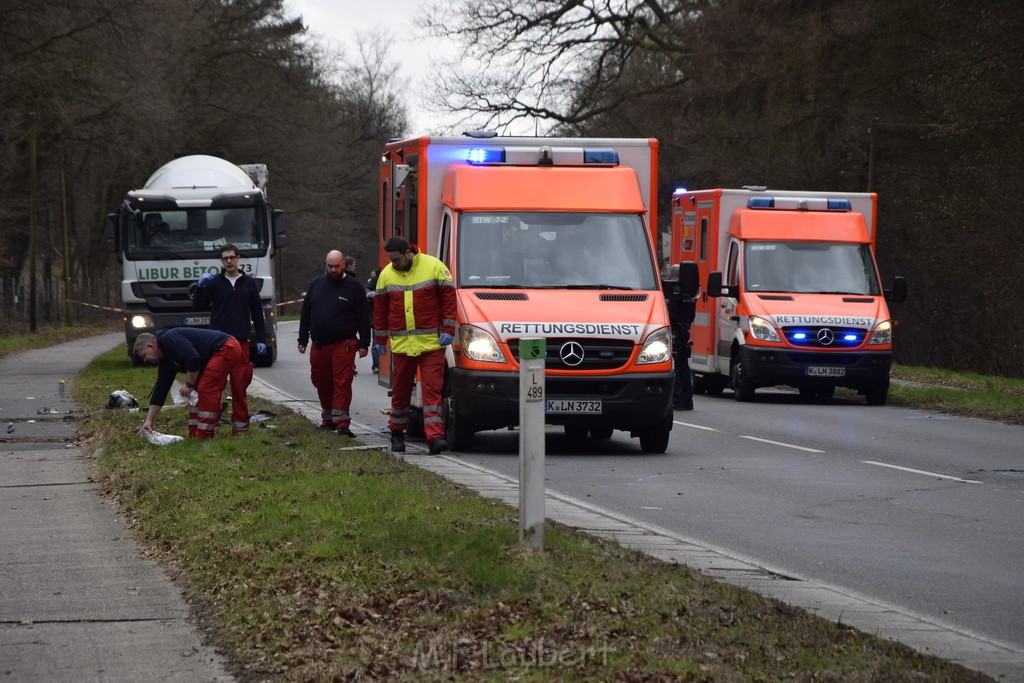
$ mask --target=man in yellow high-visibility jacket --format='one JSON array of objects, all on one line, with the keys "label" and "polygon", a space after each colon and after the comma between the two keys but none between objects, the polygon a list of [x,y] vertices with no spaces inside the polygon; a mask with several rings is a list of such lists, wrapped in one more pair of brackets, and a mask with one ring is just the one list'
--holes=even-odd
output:
[{"label": "man in yellow high-visibility jacket", "polygon": [[392,356],[392,399],[389,425],[392,451],[405,452],[404,433],[409,424],[411,391],[418,368],[420,372],[423,420],[430,454],[436,454],[450,449],[445,437],[442,404],[442,391],[446,361],[444,348],[452,343],[455,332],[456,296],[453,280],[447,267],[440,260],[412,249],[406,239],[397,236],[389,239],[384,248],[390,263],[379,274],[373,299],[374,312],[373,323],[375,349],[383,356],[386,352],[386,342],[390,336]]}]

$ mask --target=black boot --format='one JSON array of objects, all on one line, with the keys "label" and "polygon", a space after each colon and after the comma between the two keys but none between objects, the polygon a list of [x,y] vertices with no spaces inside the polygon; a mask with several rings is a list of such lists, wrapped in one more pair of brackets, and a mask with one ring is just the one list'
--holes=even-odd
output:
[{"label": "black boot", "polygon": [[400,431],[391,431],[391,450],[394,452],[405,452],[406,448],[405,444],[404,433]]},{"label": "black boot", "polygon": [[432,440],[429,444],[429,454],[434,455],[439,454],[450,449],[448,442],[442,438]]}]

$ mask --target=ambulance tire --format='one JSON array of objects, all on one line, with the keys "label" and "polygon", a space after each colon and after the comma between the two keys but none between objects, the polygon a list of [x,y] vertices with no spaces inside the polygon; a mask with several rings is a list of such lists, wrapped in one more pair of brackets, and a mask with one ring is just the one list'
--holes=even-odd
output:
[{"label": "ambulance tire", "polygon": [[889,387],[888,378],[884,383],[876,387],[866,388],[862,390],[868,406],[880,406],[886,403]]},{"label": "ambulance tire", "polygon": [[739,358],[735,358],[730,372],[731,382],[731,386],[734,393],[734,399],[740,402],[749,402],[754,400],[755,387],[744,370],[742,362]]},{"label": "ambulance tire", "polygon": [[453,451],[468,452],[472,451],[476,428],[472,422],[464,418],[459,412],[456,400],[451,390],[449,382],[446,380],[443,392],[442,404],[444,415],[445,437]]},{"label": "ambulance tire", "polygon": [[647,428],[639,433],[640,445],[642,452],[650,454],[658,454],[665,453],[669,443],[670,435],[673,423],[673,414],[670,412],[666,419],[661,424]]}]

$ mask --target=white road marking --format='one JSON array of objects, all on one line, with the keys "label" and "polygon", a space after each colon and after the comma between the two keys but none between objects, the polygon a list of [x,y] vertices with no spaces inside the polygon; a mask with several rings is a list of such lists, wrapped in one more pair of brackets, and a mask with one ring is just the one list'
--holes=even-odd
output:
[{"label": "white road marking", "polygon": [[679,421],[672,421],[676,424],[680,425],[708,431],[719,431],[717,429],[701,425]]},{"label": "white road marking", "polygon": [[795,449],[815,453],[824,453],[825,451],[795,445],[766,439],[747,435],[738,435],[742,438]]},{"label": "white road marking", "polygon": [[970,480],[947,475],[944,475],[932,472],[910,468],[895,465],[874,461],[861,461],[864,463],[918,474],[965,483],[981,484],[982,482],[978,480]]}]

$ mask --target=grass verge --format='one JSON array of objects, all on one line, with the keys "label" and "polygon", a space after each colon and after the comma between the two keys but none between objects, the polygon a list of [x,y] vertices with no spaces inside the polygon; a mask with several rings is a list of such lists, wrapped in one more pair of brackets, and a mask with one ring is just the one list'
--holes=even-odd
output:
[{"label": "grass verge", "polygon": [[[270,409],[279,415],[245,437],[154,447],[136,435],[143,414],[102,408],[111,388],[123,388],[145,397],[155,377],[153,368],[128,368],[120,348],[96,359],[74,382],[75,399],[86,408],[80,435],[94,455],[98,478],[133,520],[138,536],[178,574],[217,643],[229,653],[242,680],[396,679],[401,680],[666,680],[965,681],[990,679],[948,662],[931,658],[741,589],[708,580],[696,573],[553,524],[547,525],[545,553],[526,552],[517,542],[517,511],[376,450],[345,450],[353,441],[314,429],[306,419],[254,398],[251,410]],[[167,408],[160,416],[158,430],[181,434],[186,430],[184,409]]]},{"label": "grass verge", "polygon": [[894,381],[891,385],[888,404],[934,410],[948,413],[996,420],[1013,424],[1024,424],[1024,380],[929,368],[895,365],[890,372]]}]

